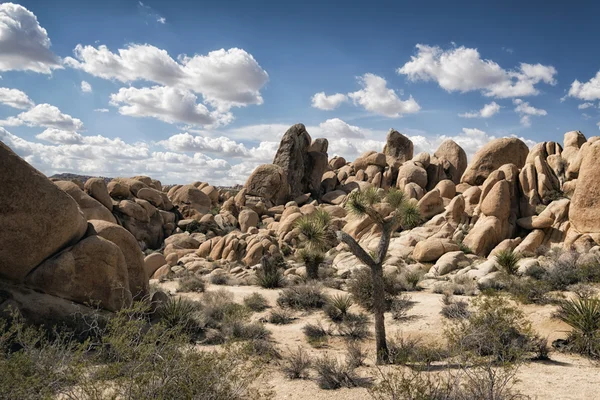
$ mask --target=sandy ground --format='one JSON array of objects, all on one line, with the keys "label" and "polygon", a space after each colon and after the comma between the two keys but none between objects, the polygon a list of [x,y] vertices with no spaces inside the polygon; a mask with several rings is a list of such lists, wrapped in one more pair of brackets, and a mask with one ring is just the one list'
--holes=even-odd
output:
[{"label": "sandy ground", "polygon": [[[519,369],[517,389],[534,399],[584,399],[588,400],[600,399],[600,365],[580,357],[556,352],[551,352],[550,361],[528,362]],[[386,324],[389,338],[399,334],[412,337],[420,337],[427,341],[441,341],[446,320],[440,315],[442,295],[424,291],[411,293],[412,298],[416,303],[409,313],[410,318],[405,321],[395,321],[386,315]],[[276,363],[272,363],[263,377],[265,385],[275,392],[275,399],[305,400],[370,399],[367,389],[361,388],[330,390],[320,390],[314,380],[289,380],[280,371]],[[282,353],[301,346],[314,356],[322,355],[326,352],[343,359],[345,351],[343,340],[333,337],[325,347],[317,349],[311,347],[306,341],[301,329],[306,323],[321,321],[325,327],[329,324],[322,311],[309,313],[296,313],[297,320],[288,325],[267,325],[273,336],[274,341]],[[552,306],[524,305],[522,309],[533,325],[536,332],[551,341],[566,336],[567,326],[551,317],[556,307]],[[215,290],[223,288],[233,293],[235,300],[241,302],[245,296],[257,292],[265,296],[274,308],[280,290],[269,290],[254,286],[221,286],[209,285],[207,290]],[[363,345],[367,350],[371,350],[365,366],[357,369],[358,375],[375,377],[379,375],[378,369],[374,366],[374,342],[368,339]],[[165,282],[160,285],[165,289],[174,293],[178,282]],[[203,294],[185,293],[181,295],[198,301]],[[254,314],[253,319],[258,319],[268,314],[269,310]],[[331,289],[326,289],[330,294],[343,292]]]}]

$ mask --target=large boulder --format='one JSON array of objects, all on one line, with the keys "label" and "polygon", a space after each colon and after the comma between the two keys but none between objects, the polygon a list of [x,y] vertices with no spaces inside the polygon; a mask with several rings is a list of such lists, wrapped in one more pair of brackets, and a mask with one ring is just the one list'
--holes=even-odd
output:
[{"label": "large boulder", "polygon": [[387,134],[386,143],[383,150],[387,160],[387,164],[391,166],[398,166],[407,161],[413,158],[414,147],[412,141],[407,137],[392,128]]},{"label": "large boulder", "polygon": [[116,224],[116,220],[110,210],[92,197],[87,194],[74,183],[70,181],[56,181],[55,184],[62,190],[69,194],[76,201],[88,221],[94,219],[98,220],[102,220]]},{"label": "large boulder", "polygon": [[110,241],[119,247],[125,258],[128,273],[129,289],[134,299],[142,298],[149,294],[149,286],[148,277],[144,268],[144,256],[134,236],[121,226],[104,221],[96,220],[91,220],[90,222],[98,236],[100,236]]},{"label": "large boulder", "polygon": [[28,164],[0,141],[0,186],[2,190],[0,197],[0,271],[0,277],[15,281],[20,281],[45,259],[82,238],[87,228],[86,220],[74,199],[51,182],[48,178]]},{"label": "large boulder", "polygon": [[419,262],[430,262],[438,260],[443,255],[450,252],[454,252],[459,250],[459,246],[455,243],[448,239],[432,238],[418,242],[413,251],[413,258]]},{"label": "large boulder", "polygon": [[461,182],[473,185],[481,185],[491,173],[505,164],[513,164],[519,169],[523,167],[528,156],[529,150],[526,144],[518,138],[501,138],[490,141],[477,152],[465,171],[462,177]]},{"label": "large boulder", "polygon": [[175,191],[170,199],[174,205],[179,206],[180,210],[185,217],[192,217],[195,215],[207,214],[210,210],[212,203],[210,198],[203,192],[194,186],[192,185],[184,185]]},{"label": "large boulder", "polygon": [[442,142],[434,154],[434,156],[439,162],[446,176],[446,178],[451,180],[456,184],[460,183],[461,178],[467,167],[467,156],[465,151],[457,143],[449,139]]},{"label": "large boulder", "polygon": [[243,209],[240,213],[238,218],[241,232],[245,233],[252,227],[256,227],[260,221],[258,214],[254,210],[248,209]]},{"label": "large boulder", "polygon": [[600,141],[598,141],[588,147],[583,158],[579,171],[579,175],[569,210],[569,220],[572,226],[580,233],[600,233],[600,168],[598,168],[598,160],[600,160]]},{"label": "large boulder", "polygon": [[308,150],[311,144],[311,138],[303,124],[296,124],[291,127],[288,130],[283,136],[276,154],[273,161],[273,164],[281,167],[290,186],[290,197],[294,198],[306,192],[305,188],[308,186],[305,168],[308,162]]},{"label": "large boulder", "polygon": [[84,189],[87,194],[95,199],[103,205],[110,211],[112,211],[113,206],[111,198],[109,194],[105,180],[101,178],[90,178],[85,182]]},{"label": "large boulder", "polygon": [[127,266],[124,255],[117,245],[101,237],[94,235],[82,240],[45,261],[28,275],[25,282],[28,286],[46,293],[84,304],[97,304],[101,307],[112,311],[116,311],[131,304],[132,298],[129,286]]},{"label": "large boulder", "polygon": [[257,167],[248,178],[245,185],[247,195],[260,197],[270,201],[275,204],[284,204],[290,193],[290,189],[288,184],[287,177],[283,170],[280,166],[271,164],[264,164]]}]

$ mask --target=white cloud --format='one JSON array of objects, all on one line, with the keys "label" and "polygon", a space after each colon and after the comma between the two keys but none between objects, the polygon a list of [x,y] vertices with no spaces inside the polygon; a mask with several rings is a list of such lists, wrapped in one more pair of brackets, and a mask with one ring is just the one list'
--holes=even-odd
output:
[{"label": "white cloud", "polygon": [[0,7],[0,71],[18,70],[49,74],[54,69],[61,68],[60,60],[50,49],[51,43],[46,30],[40,26],[36,16],[26,8],[20,5],[11,3],[2,3]]},{"label": "white cloud", "polygon": [[118,50],[118,54],[110,51],[106,46],[102,45],[97,48],[78,44],[74,50],[75,58],[69,57],[65,58],[65,65],[82,70],[92,75],[106,79],[113,79],[126,83],[137,81],[147,81],[191,91],[202,95],[205,102],[223,112],[231,108],[264,103],[260,91],[268,80],[268,74],[260,66],[253,56],[242,49],[234,48],[228,50],[222,49],[210,52],[206,55],[196,55],[192,56],[180,55],[177,62],[165,51],[147,44],[142,45],[136,44]]},{"label": "white cloud", "polygon": [[360,105],[369,111],[392,118],[400,117],[404,114],[415,113],[419,111],[420,107],[416,101],[410,96],[408,100],[402,101],[393,89],[387,88],[387,83],[385,79],[379,76],[369,73],[365,73],[362,77],[358,77],[359,82],[364,88],[353,93],[348,93],[348,97],[352,99],[356,105]]},{"label": "white cloud", "polygon": [[110,103],[115,106],[119,106],[119,112],[123,115],[135,117],[152,117],[168,123],[185,123],[193,125],[209,125],[213,126],[226,125],[234,119],[231,113],[221,113],[217,111],[210,111],[206,106],[197,103],[197,96],[189,91],[171,87],[155,86],[151,88],[143,88],[139,89],[134,87],[122,88],[116,93],[111,95]]},{"label": "white cloud", "polygon": [[343,94],[338,93],[328,96],[324,92],[320,92],[315,94],[312,98],[312,107],[317,108],[323,110],[333,110],[339,107],[343,103],[347,101],[347,96]]},{"label": "white cloud", "polygon": [[32,107],[36,104],[22,91],[16,89],[4,88],[0,88],[0,103],[14,108],[21,109],[27,109]]},{"label": "white cloud", "polygon": [[90,93],[92,92],[92,88],[91,84],[90,84],[86,81],[82,81],[81,84],[81,91],[85,93]]},{"label": "white cloud", "polygon": [[589,102],[584,102],[586,103],[583,103],[579,105],[578,104],[578,109],[586,109],[594,106],[594,104]]},{"label": "white cloud", "polygon": [[398,74],[406,75],[412,81],[436,81],[440,87],[449,92],[466,92],[480,90],[485,96],[501,98],[535,95],[540,94],[535,85],[542,82],[552,85],[556,84],[555,76],[557,72],[554,67],[537,64],[531,64],[521,63],[516,71],[506,70],[494,61],[482,59],[477,49],[467,48],[463,46],[445,50],[437,46],[417,44],[417,56],[411,56],[411,60],[397,70]]},{"label": "white cloud", "polygon": [[99,109],[94,109],[95,112],[106,113],[108,113],[110,110],[106,108],[97,108]]},{"label": "white cloud", "polygon": [[141,12],[143,16],[150,20],[154,20],[159,23],[161,24],[165,24],[166,23],[166,19],[157,13],[154,9],[140,1],[138,1],[138,8],[140,12]]},{"label": "white cloud", "polygon": [[533,116],[543,116],[547,115],[546,110],[536,108],[532,106],[527,102],[520,99],[514,99],[512,104],[516,105],[515,112],[521,116],[521,124],[527,127],[531,126],[531,122],[530,117]]},{"label": "white cloud", "polygon": [[600,99],[600,71],[598,71],[594,77],[587,82],[583,83],[577,80],[572,83],[568,93],[568,96],[577,98],[582,100],[591,101]]},{"label": "white cloud", "polygon": [[83,143],[83,136],[77,132],[69,131],[62,130],[53,128],[49,128],[44,131],[36,136],[36,138],[52,143],[57,144],[79,144]]},{"label": "white cloud", "polygon": [[334,119],[329,119],[319,125],[318,129],[314,129],[311,131],[313,136],[329,138],[361,138],[365,137],[365,134],[361,128],[347,124],[346,122],[338,118],[332,118]]},{"label": "white cloud", "polygon": [[493,102],[485,105],[481,110],[477,111],[470,112],[462,114],[459,114],[459,117],[468,118],[487,118],[491,117],[496,114],[500,111],[501,106],[496,103],[497,102]]},{"label": "white cloud", "polygon": [[215,138],[200,136],[194,136],[186,132],[171,136],[169,139],[157,143],[170,151],[197,152],[211,152],[220,154],[224,156],[249,156],[249,150],[242,144],[234,141],[226,137],[222,136]]},{"label": "white cloud", "polygon": [[84,128],[82,121],[67,114],[62,113],[58,108],[52,105],[44,103],[45,104],[39,104],[27,111],[21,113],[14,117],[10,117],[6,120],[0,121],[0,126],[17,126],[24,125],[32,127],[45,127],[68,131],[80,131]]}]

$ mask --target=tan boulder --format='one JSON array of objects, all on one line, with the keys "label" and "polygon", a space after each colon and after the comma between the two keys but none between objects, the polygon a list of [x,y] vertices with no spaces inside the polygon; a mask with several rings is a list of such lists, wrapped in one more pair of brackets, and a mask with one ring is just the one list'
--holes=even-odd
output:
[{"label": "tan boulder", "polygon": [[467,167],[467,156],[464,150],[455,141],[448,139],[442,142],[434,154],[435,158],[438,159],[447,178],[454,182],[456,184],[460,183],[461,178]]},{"label": "tan boulder", "polygon": [[129,189],[129,186],[121,182],[116,180],[112,180],[112,181],[108,183],[107,187],[110,197],[118,199],[126,199],[131,197],[131,193]]},{"label": "tan boulder", "polygon": [[31,287],[46,293],[81,303],[98,304],[103,308],[113,311],[117,311],[130,305],[132,301],[132,297],[129,287],[127,267],[124,255],[117,245],[101,237],[94,235],[82,240],[75,245],[62,251],[41,264],[27,276],[25,283]]},{"label": "tan boulder", "polygon": [[434,189],[427,193],[419,200],[417,205],[419,209],[422,218],[428,219],[444,211],[445,210],[443,199],[438,189]]},{"label": "tan boulder", "polygon": [[487,256],[494,247],[500,242],[505,239],[505,233],[507,230],[507,221],[503,221],[494,216],[484,216],[479,218],[474,226],[464,238],[463,243],[473,251],[473,253],[483,257]]},{"label": "tan boulder", "polygon": [[518,138],[501,138],[490,141],[477,152],[461,178],[461,182],[467,183],[473,185],[481,185],[489,175],[492,172],[504,165],[509,163],[513,164],[518,168],[522,168],[528,156],[529,150],[526,144]]},{"label": "tan boulder", "polygon": [[529,233],[523,240],[514,250],[515,253],[520,254],[534,254],[544,241],[545,235],[543,230],[536,229]]},{"label": "tan boulder", "polygon": [[212,204],[210,198],[203,192],[194,186],[192,185],[184,185],[176,191],[170,199],[173,204],[179,206],[183,214],[185,208],[188,212],[183,216],[192,216],[196,212],[202,214],[208,213]]},{"label": "tan boulder", "polygon": [[517,224],[521,227],[525,229],[531,230],[536,229],[545,229],[551,227],[554,221],[554,219],[546,217],[540,216],[530,216],[528,217],[524,217],[517,220]]},{"label": "tan boulder", "polygon": [[110,210],[105,207],[98,201],[88,195],[75,184],[70,181],[56,181],[55,184],[62,190],[71,196],[76,201],[88,221],[94,219],[108,221],[106,222],[116,223],[116,220]]},{"label": "tan boulder", "polygon": [[413,251],[413,258],[419,262],[430,262],[438,260],[445,253],[457,251],[459,250],[459,246],[455,243],[447,239],[431,238],[429,239],[418,242]]},{"label": "tan boulder", "polygon": [[75,200],[59,188],[40,172],[35,169],[0,141],[0,186],[2,190],[0,197],[0,268],[0,277],[14,281],[21,281],[39,264],[47,258],[82,238],[87,230],[87,222]]},{"label": "tan boulder", "polygon": [[387,164],[391,167],[401,164],[413,158],[414,147],[411,140],[394,129],[390,129],[386,138],[386,143],[383,150],[383,154],[385,155]]},{"label": "tan boulder", "polygon": [[141,205],[134,201],[130,200],[122,200],[115,206],[115,210],[124,214],[139,221],[148,222],[149,216],[147,210]]},{"label": "tan boulder", "polygon": [[508,181],[502,180],[494,184],[494,185],[484,198],[480,205],[481,212],[487,216],[494,216],[502,220],[508,219],[511,209],[511,204],[510,187]]},{"label": "tan boulder", "polygon": [[437,184],[435,188],[439,190],[440,194],[443,198],[452,199],[456,196],[456,186],[452,180],[450,180],[446,179],[441,181]]},{"label": "tan boulder", "polygon": [[143,188],[138,191],[137,196],[139,199],[147,201],[156,207],[163,207],[163,198],[161,194],[158,190],[151,188]]},{"label": "tan boulder", "polygon": [[84,191],[90,196],[98,201],[110,211],[112,211],[113,206],[111,198],[109,194],[105,180],[101,178],[91,178],[86,181],[84,187]]},{"label": "tan boulder", "polygon": [[240,229],[243,233],[247,232],[249,228],[257,226],[260,221],[258,214],[254,211],[249,209],[245,209],[240,212],[238,217],[239,225],[240,225]]},{"label": "tan boulder", "polygon": [[589,146],[583,158],[576,187],[571,202],[569,213],[569,220],[572,226],[580,233],[600,233],[600,169],[598,166],[598,160],[600,160],[600,142],[596,142]]},{"label": "tan boulder", "polygon": [[398,171],[398,181],[404,179],[406,184],[407,183],[413,182],[417,184],[422,188],[425,188],[427,185],[427,172],[424,168],[419,166],[413,162],[406,162],[401,165]]},{"label": "tan boulder", "polygon": [[338,205],[342,204],[345,199],[347,194],[345,191],[341,190],[335,190],[330,192],[329,192],[322,196],[321,200],[325,203],[331,204],[334,205]]},{"label": "tan boulder", "polygon": [[90,222],[98,236],[102,237],[110,241],[119,247],[124,256],[127,267],[129,286],[130,291],[134,299],[140,299],[149,294],[149,288],[148,277],[144,268],[144,256],[134,236],[121,226],[101,220],[91,220]]},{"label": "tan boulder", "polygon": [[346,165],[346,161],[345,158],[337,156],[334,156],[329,162],[329,166],[334,170],[336,170]]},{"label": "tan boulder", "polygon": [[162,253],[157,252],[149,255],[144,258],[144,268],[147,278],[151,278],[158,269],[168,263]]},{"label": "tan boulder", "polygon": [[217,205],[219,198],[219,193],[218,189],[213,186],[209,185],[202,188],[201,191],[207,195],[211,201],[213,205]]},{"label": "tan boulder", "polygon": [[364,170],[370,165],[375,165],[384,168],[386,165],[386,156],[382,153],[378,153],[374,151],[367,151],[359,156],[353,163],[355,171]]},{"label": "tan boulder", "polygon": [[284,204],[286,199],[290,193],[289,185],[287,181],[287,177],[281,167],[271,164],[265,164],[257,167],[252,173],[246,182],[245,188],[248,195],[257,196],[264,198],[271,201],[275,204]]}]

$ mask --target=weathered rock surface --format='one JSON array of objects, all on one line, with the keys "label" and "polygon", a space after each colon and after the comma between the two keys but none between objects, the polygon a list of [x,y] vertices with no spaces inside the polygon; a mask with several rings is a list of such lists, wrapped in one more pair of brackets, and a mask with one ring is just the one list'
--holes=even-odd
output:
[{"label": "weathered rock surface", "polygon": [[496,170],[505,164],[513,164],[520,168],[525,164],[529,151],[528,147],[524,142],[517,138],[502,138],[491,141],[477,151],[473,159],[465,171],[460,181],[472,185],[481,185],[489,175],[492,172]]}]

